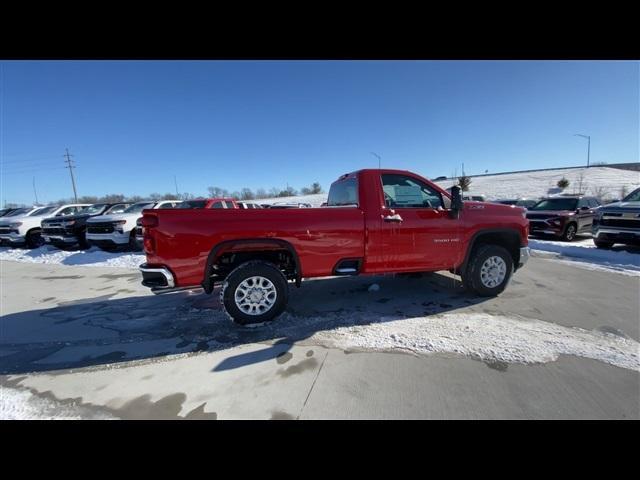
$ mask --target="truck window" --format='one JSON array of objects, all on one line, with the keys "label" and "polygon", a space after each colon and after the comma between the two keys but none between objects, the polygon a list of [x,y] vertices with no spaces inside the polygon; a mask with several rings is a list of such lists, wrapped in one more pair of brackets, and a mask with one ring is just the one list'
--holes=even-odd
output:
[{"label": "truck window", "polygon": [[444,208],[441,194],[430,186],[416,179],[405,175],[395,174],[382,174],[382,183],[386,206],[390,208]]},{"label": "truck window", "polygon": [[233,209],[234,207],[234,206],[233,202],[229,201],[224,202],[226,203],[226,208]]},{"label": "truck window", "polygon": [[349,205],[358,206],[358,185],[356,177],[352,177],[344,180],[337,181],[332,184],[328,195],[327,206],[344,206]]},{"label": "truck window", "polygon": [[225,208],[222,202],[221,201],[217,201],[210,207],[213,208]]}]

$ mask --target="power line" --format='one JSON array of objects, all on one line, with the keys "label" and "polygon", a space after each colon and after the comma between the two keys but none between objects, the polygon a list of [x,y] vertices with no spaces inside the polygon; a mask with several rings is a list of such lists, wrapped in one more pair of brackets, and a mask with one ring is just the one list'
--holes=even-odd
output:
[{"label": "power line", "polygon": [[75,202],[78,203],[77,194],[74,175],[73,172],[73,168],[75,168],[75,165],[73,165],[71,158],[74,155],[70,155],[68,151],[68,148],[65,149],[66,152],[64,156],[66,157],[65,163],[67,163],[67,168],[69,168],[74,194]]}]

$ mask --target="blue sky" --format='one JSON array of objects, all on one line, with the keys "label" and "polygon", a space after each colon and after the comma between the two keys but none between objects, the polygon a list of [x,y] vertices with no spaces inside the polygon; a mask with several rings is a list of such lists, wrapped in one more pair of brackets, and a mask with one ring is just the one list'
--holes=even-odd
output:
[{"label": "blue sky", "polygon": [[326,190],[338,175],[361,168],[378,166],[372,151],[382,156],[382,166],[414,170],[428,177],[452,174],[464,162],[467,174],[586,164],[586,141],[573,133],[591,134],[591,162],[638,162],[639,153],[639,62],[608,61],[76,61],[2,61],[0,65],[0,155],[2,163],[1,202],[33,203],[32,179],[35,175],[40,202],[72,196],[71,182],[62,157],[66,146],[75,155],[78,195],[121,193],[125,195],[174,192],[174,174],[180,191],[203,195],[211,184],[232,190],[293,186],[299,188],[318,180]]}]

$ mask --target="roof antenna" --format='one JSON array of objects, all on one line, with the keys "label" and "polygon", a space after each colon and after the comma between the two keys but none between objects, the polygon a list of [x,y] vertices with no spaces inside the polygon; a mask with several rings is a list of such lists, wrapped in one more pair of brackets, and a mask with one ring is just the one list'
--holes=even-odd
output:
[{"label": "roof antenna", "polygon": [[378,158],[378,162],[379,164],[378,168],[381,169],[381,157],[377,154],[373,152],[369,152],[373,155]]}]

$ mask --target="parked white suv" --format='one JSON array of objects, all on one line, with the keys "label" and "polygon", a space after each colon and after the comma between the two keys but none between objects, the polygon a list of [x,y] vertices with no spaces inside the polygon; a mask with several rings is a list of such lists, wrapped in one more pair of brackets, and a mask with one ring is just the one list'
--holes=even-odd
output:
[{"label": "parked white suv", "polygon": [[76,214],[90,204],[67,204],[60,206],[53,206],[39,207],[32,209],[27,213],[22,215],[2,217],[0,224],[0,243],[15,246],[21,246],[25,245],[29,248],[35,248],[41,246],[44,242],[41,236],[41,222],[43,218],[56,217],[62,217]]},{"label": "parked white suv", "polygon": [[135,203],[119,214],[109,215],[101,215],[93,217],[87,220],[87,226],[86,239],[89,244],[108,251],[117,249],[119,247],[128,247],[135,250],[141,248],[136,241],[135,231],[137,219],[141,217],[143,209],[175,208],[182,201],[178,200],[163,200],[158,202],[151,201]]}]

